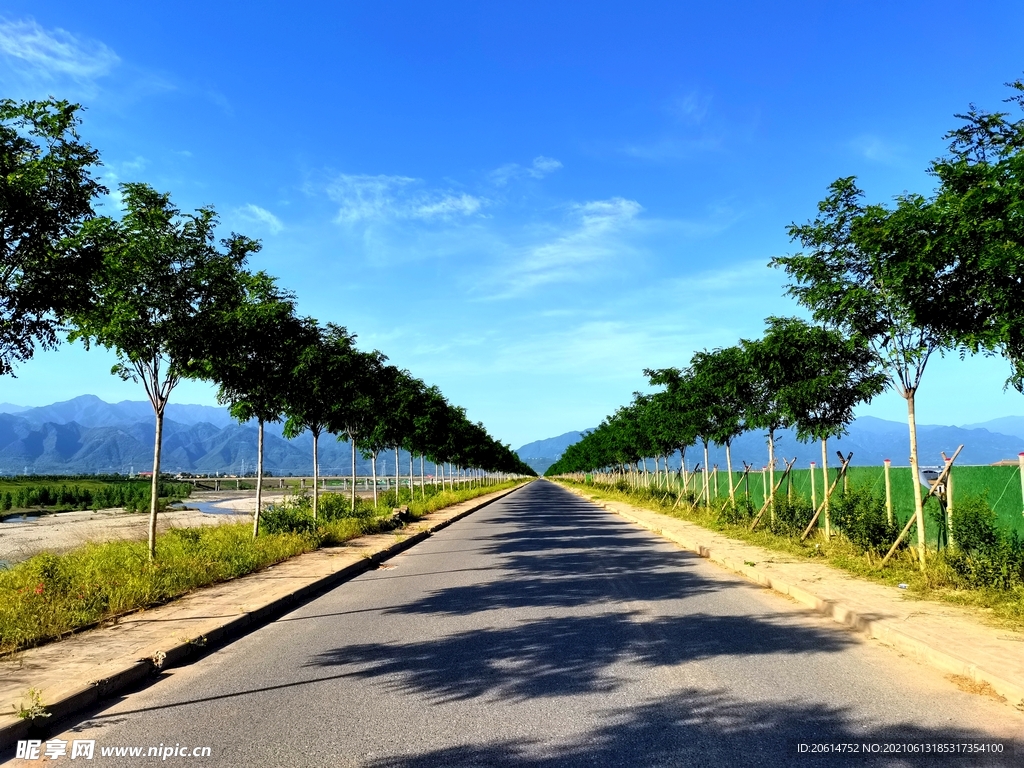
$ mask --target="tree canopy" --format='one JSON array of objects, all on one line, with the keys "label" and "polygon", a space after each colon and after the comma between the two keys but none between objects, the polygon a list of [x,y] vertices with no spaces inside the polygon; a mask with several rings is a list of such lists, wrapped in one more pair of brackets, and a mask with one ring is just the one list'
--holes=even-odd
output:
[{"label": "tree canopy", "polygon": [[94,217],[93,205],[97,196],[108,191],[93,175],[100,164],[99,153],[78,137],[81,106],[60,100],[16,102],[8,99],[0,101],[0,301],[0,375],[12,374],[16,365],[31,359],[36,345],[46,348],[56,347],[66,317],[90,305],[93,274],[100,262],[100,252],[83,226]]}]

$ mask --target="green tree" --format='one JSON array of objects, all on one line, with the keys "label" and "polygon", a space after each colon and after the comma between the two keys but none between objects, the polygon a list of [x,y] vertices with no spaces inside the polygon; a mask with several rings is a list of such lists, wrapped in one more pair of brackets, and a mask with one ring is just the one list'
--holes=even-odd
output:
[{"label": "green tree", "polygon": [[691,373],[675,368],[645,369],[644,373],[652,386],[664,386],[665,390],[654,395],[662,421],[660,428],[671,453],[677,451],[680,455],[680,474],[684,471],[686,450],[697,441],[697,423],[685,393]]},{"label": "green tree", "polygon": [[[881,206],[865,207],[861,202],[862,194],[852,177],[837,180],[830,187],[830,194],[819,205],[819,217],[803,225],[790,225],[789,232],[808,252],[773,259],[771,264],[785,268],[792,281],[788,292],[811,311],[815,320],[848,336],[863,339],[884,366],[893,387],[907,402],[912,477],[917,477],[919,467],[915,399],[930,356],[942,347],[948,336],[925,317],[914,312],[904,295],[907,283],[927,278],[921,272],[900,267],[892,258],[893,247],[908,248],[916,238],[906,238],[904,210],[893,212]],[[913,482],[920,566],[925,568],[925,526],[920,483]]]},{"label": "green tree", "polygon": [[[748,428],[743,416],[748,412],[752,395],[752,383],[750,375],[750,362],[740,346],[696,353],[691,360],[690,370],[697,389],[702,395],[700,406],[704,413],[702,430],[714,444],[725,446],[729,487],[730,501],[735,504],[732,476],[731,443]],[[705,470],[708,461],[705,442]]]},{"label": "green tree", "polygon": [[777,332],[769,325],[768,331],[761,340],[741,340],[741,347],[749,365],[749,394],[745,417],[746,426],[751,429],[764,430],[767,434],[769,487],[772,518],[774,519],[774,499],[776,459],[775,452],[776,435],[779,430],[791,426],[791,416],[784,407],[782,394],[783,390],[796,380],[797,374],[785,363],[787,350],[785,336]]},{"label": "green tree", "polygon": [[[377,484],[377,458],[381,452],[395,447],[400,439],[398,433],[401,428],[397,417],[395,397],[401,385],[401,381],[407,374],[394,366],[382,365],[374,373],[372,387],[364,387],[366,394],[361,400],[364,408],[368,409],[367,418],[359,420],[367,425],[360,439],[360,451],[364,457],[371,460],[373,483],[373,500],[375,507],[378,503]],[[398,468],[396,454],[396,489]]]},{"label": "green tree", "polygon": [[114,350],[120,362],[111,371],[126,380],[141,382],[152,405],[156,421],[149,533],[150,558],[154,558],[158,502],[158,488],[164,411],[173,389],[184,376],[201,375],[206,361],[221,343],[222,318],[242,301],[244,294],[243,267],[249,254],[259,249],[259,243],[234,233],[217,247],[214,234],[217,218],[212,208],[200,208],[193,214],[183,214],[171,204],[169,196],[143,184],[122,184],[125,213],[120,221],[103,221],[103,263],[94,276],[95,303],[74,313],[72,338]]},{"label": "green tree", "polygon": [[91,175],[100,163],[98,152],[80,140],[78,133],[80,105],[58,100],[16,102],[8,99],[0,101],[0,300],[0,375],[12,374],[15,366],[30,359],[37,344],[45,349],[56,347],[63,319],[89,305],[91,278],[100,262],[100,253],[89,232],[83,232],[83,225],[94,217],[93,201],[107,190]]},{"label": "green tree", "polygon": [[[353,361],[357,353],[354,347],[355,337],[343,327],[328,323],[326,327],[317,326],[312,332],[309,341],[300,349],[291,384],[286,392],[284,412],[285,420],[284,435],[291,440],[308,429],[312,437],[313,483],[313,518],[317,520],[319,501],[319,471],[318,450],[319,438],[325,432],[332,432],[340,393],[352,375]],[[353,476],[353,510],[354,506],[354,480]]]},{"label": "green tree", "polygon": [[[946,346],[1001,352],[1012,364],[1009,383],[1024,392],[1024,217],[1020,214],[1024,193],[1024,119],[1010,120],[1010,112],[989,112],[972,107],[967,114],[957,115],[963,123],[945,136],[950,142],[948,153],[934,161],[928,170],[939,183],[932,197],[910,194],[899,197],[893,210],[886,212],[886,227],[877,227],[878,247],[887,253],[891,270],[903,277],[896,286],[916,321],[942,335]],[[1019,80],[1008,84],[1015,93],[1005,101],[1024,109],[1024,82]]]},{"label": "green tree", "polygon": [[352,462],[351,469],[352,475],[351,504],[355,510],[356,451],[369,436],[381,417],[382,402],[381,385],[386,357],[378,351],[365,352],[352,349],[344,359],[338,358],[339,368],[334,376],[331,386],[331,405],[328,421],[328,431],[350,442]]},{"label": "green tree", "polygon": [[771,340],[777,364],[789,372],[788,380],[779,388],[778,401],[801,442],[815,439],[821,442],[823,472],[826,484],[824,507],[826,537],[831,534],[828,502],[827,439],[845,434],[847,425],[854,419],[854,408],[861,403],[869,401],[884,390],[888,381],[876,355],[862,339],[847,337],[837,330],[809,324],[799,318],[768,318],[768,330],[764,337]]},{"label": "green tree", "polygon": [[257,452],[256,502],[252,535],[258,536],[262,503],[265,423],[280,421],[287,405],[301,351],[315,342],[316,324],[313,319],[301,319],[295,315],[294,296],[280,289],[270,275],[260,272],[244,278],[245,294],[242,302],[224,314],[217,338],[220,346],[207,359],[202,375],[218,384],[218,401],[227,405],[232,416],[241,423],[255,419],[258,425]]},{"label": "green tree", "polygon": [[410,460],[410,502],[413,496],[413,482],[412,459],[416,429],[416,410],[422,406],[422,395],[425,385],[405,370],[397,370],[392,379],[384,389],[384,396],[387,427],[387,444],[395,451],[396,473],[396,499],[399,495],[398,490],[400,483],[400,449],[404,449],[408,452]]}]

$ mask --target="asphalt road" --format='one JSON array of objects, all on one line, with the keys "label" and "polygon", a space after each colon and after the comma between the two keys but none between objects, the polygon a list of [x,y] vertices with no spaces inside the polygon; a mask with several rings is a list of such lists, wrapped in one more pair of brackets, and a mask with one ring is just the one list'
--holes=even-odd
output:
[{"label": "asphalt road", "polygon": [[[537,482],[466,518],[399,556],[240,640],[92,714],[58,738],[96,740],[97,755],[89,765],[332,766],[528,766],[623,765],[1021,765],[1024,753],[993,758],[799,755],[797,744],[991,742],[993,738],[1024,737],[1024,714],[991,699],[961,691],[939,674],[808,613],[789,600],[758,588],[547,482]],[[100,746],[211,746],[212,757],[158,759],[101,758]]]}]

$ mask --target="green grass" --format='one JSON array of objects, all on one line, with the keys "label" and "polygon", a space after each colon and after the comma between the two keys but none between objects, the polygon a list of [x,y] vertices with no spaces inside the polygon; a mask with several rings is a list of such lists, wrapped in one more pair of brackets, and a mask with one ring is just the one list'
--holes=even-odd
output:
[{"label": "green grass", "polygon": [[[306,530],[265,533],[253,541],[250,523],[170,530],[157,538],[157,561],[149,562],[147,543],[122,541],[86,545],[65,554],[42,553],[0,572],[0,653],[7,653],[49,641],[81,628],[127,612],[163,603],[203,586],[239,577],[318,547],[339,544],[360,535],[389,529],[390,507],[366,508],[357,504],[356,514],[338,515]],[[414,501],[409,508],[416,516],[517,484],[510,482],[504,484],[433,493],[424,501]],[[339,494],[324,495],[325,506],[347,511],[347,501]]]},{"label": "green grass", "polygon": [[[622,501],[673,517],[691,522],[729,537],[800,559],[820,560],[864,579],[891,585],[907,584],[908,594],[919,598],[944,601],[972,608],[984,620],[1019,632],[1024,630],[1024,587],[1018,584],[1009,589],[1000,589],[968,586],[952,566],[945,552],[930,552],[927,571],[921,572],[914,552],[905,548],[898,551],[883,570],[879,566],[881,558],[877,552],[864,552],[839,535],[826,542],[822,536],[812,536],[802,543],[797,535],[778,535],[762,526],[751,532],[748,519],[734,524],[723,518],[724,498],[710,507],[694,506],[684,501],[674,508],[675,496],[664,499],[665,492],[623,491],[604,485],[584,484],[561,480],[565,484],[585,489],[588,495],[602,499]],[[1016,468],[989,467],[965,468],[960,469],[999,470]],[[999,479],[1004,479],[1008,473],[994,474]],[[980,471],[975,477],[985,479],[985,473]]]}]

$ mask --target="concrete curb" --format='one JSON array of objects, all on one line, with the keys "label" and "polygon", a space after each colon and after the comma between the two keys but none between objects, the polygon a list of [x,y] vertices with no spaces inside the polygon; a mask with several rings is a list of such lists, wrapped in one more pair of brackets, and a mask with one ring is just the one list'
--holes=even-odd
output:
[{"label": "concrete curb", "polygon": [[962,676],[979,683],[986,683],[998,694],[1006,698],[1008,703],[1024,710],[1024,682],[1004,678],[997,673],[980,667],[969,659],[945,651],[907,633],[889,621],[872,618],[837,601],[822,598],[777,576],[772,576],[757,568],[716,554],[711,548],[677,533],[660,528],[622,509],[616,508],[605,502],[593,500],[577,489],[562,486],[571,492],[597,505],[653,532],[760,585],[791,597],[816,612],[851,630],[883,643],[921,662],[945,673]]},{"label": "concrete curb", "polygon": [[[522,488],[524,484],[459,504],[473,504],[457,514],[431,524],[407,538],[372,552],[369,556],[327,575],[313,580],[284,596],[275,599],[249,612],[227,620],[198,639],[184,642],[177,640],[159,650],[159,661],[152,656],[125,661],[122,667],[101,680],[91,681],[53,701],[45,704],[50,716],[38,725],[27,719],[12,718],[8,713],[0,713],[6,722],[0,723],[0,751],[10,748],[19,740],[26,739],[37,727],[47,730],[64,719],[138,684],[156,672],[188,663],[192,659],[224,645],[244,633],[269,623],[273,618],[331,588],[371,569],[375,566],[425,540],[434,533]],[[243,581],[245,575],[233,581]]]}]

